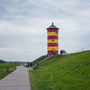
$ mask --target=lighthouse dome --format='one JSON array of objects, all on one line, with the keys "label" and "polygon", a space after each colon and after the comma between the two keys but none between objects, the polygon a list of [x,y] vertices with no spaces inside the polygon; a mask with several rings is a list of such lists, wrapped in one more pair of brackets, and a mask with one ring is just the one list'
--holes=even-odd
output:
[{"label": "lighthouse dome", "polygon": [[59,27],[58,29],[54,24],[53,22],[51,26],[47,28],[47,30],[50,29],[57,29],[58,31]]}]

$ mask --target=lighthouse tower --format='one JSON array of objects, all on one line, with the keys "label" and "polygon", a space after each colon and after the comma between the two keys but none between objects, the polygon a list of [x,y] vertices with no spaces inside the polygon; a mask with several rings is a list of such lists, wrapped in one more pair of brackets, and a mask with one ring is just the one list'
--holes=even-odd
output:
[{"label": "lighthouse tower", "polygon": [[57,28],[54,24],[53,22],[52,25],[48,28],[47,29],[47,54],[49,55],[54,54],[58,54],[58,32],[59,28]]}]

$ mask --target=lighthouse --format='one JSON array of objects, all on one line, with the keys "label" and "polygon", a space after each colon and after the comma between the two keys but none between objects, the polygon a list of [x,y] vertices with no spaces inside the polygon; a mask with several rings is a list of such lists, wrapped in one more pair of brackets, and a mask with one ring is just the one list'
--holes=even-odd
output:
[{"label": "lighthouse", "polygon": [[53,22],[51,26],[47,28],[47,54],[49,55],[54,54],[58,54],[58,34],[59,28],[57,28],[54,24]]}]

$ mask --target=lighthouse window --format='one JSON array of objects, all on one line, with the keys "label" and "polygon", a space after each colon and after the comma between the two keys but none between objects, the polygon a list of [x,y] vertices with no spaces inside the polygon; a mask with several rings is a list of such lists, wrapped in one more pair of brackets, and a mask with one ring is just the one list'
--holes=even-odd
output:
[{"label": "lighthouse window", "polygon": [[58,34],[58,30],[56,30],[56,34]]},{"label": "lighthouse window", "polygon": [[54,42],[54,40],[51,41]]}]

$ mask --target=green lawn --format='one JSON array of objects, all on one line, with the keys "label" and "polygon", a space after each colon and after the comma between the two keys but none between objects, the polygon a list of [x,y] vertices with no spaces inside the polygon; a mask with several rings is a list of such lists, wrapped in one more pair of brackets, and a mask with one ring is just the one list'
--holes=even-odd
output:
[{"label": "green lawn", "polygon": [[14,70],[5,71],[7,70],[3,71],[5,70],[1,71],[0,72],[0,79],[4,78],[4,77],[13,71]]},{"label": "green lawn", "polygon": [[44,55],[38,58],[32,62],[33,66],[37,63],[36,62],[41,60],[47,57],[47,55]]},{"label": "green lawn", "polygon": [[15,69],[17,65],[18,66],[21,64],[19,63],[0,63],[0,69],[6,69],[8,67],[11,69]]},{"label": "green lawn", "polygon": [[73,54],[69,55],[61,56],[54,57],[54,58],[47,61],[39,65],[39,69],[31,71],[30,72],[30,78],[31,82],[32,90],[90,90],[90,51],[85,51],[87,52],[76,53],[78,54]]},{"label": "green lawn", "polygon": [[[20,65],[20,63],[0,63],[0,79],[1,79],[16,69],[17,68],[15,67]],[[7,72],[7,67],[9,67],[9,70]]]}]

